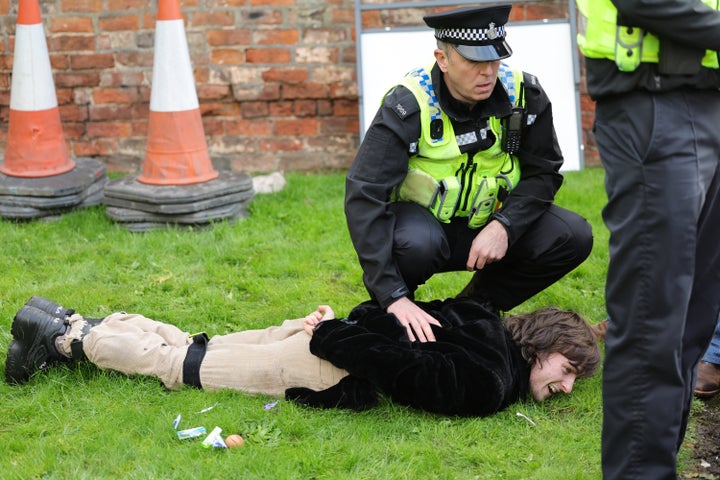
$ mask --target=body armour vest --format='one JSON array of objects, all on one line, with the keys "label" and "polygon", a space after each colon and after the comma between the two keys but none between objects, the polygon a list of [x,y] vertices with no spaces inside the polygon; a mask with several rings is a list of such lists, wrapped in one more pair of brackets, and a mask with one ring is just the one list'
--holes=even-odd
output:
[{"label": "body armour vest", "polygon": [[[441,110],[430,79],[431,67],[417,69],[407,74],[401,84],[412,92],[420,106],[421,134],[416,145],[411,145],[408,174],[402,184],[394,190],[393,201],[413,201],[426,207],[440,221],[446,223],[455,217],[467,217],[469,228],[479,228],[485,225],[492,214],[501,206],[502,202],[520,179],[520,166],[517,158],[502,149],[503,125],[499,118],[490,117],[486,127],[477,132],[456,136],[450,118]],[[515,104],[522,89],[523,71],[514,71],[502,63],[498,73],[498,78],[508,93],[511,103]],[[472,154],[461,153],[460,145],[478,140],[464,136],[486,135],[489,129],[494,134],[495,142],[488,148]],[[517,103],[524,103],[522,99]]]},{"label": "body armour vest", "polygon": [[[617,10],[610,0],[576,0],[581,16],[578,27],[577,43],[580,50],[588,58],[608,59],[614,61],[620,71],[631,72],[635,70],[640,63],[659,63],[662,48],[660,39],[654,35],[619,19]],[[698,51],[697,67],[718,68],[718,59],[717,52],[711,51]],[[703,0],[703,3],[718,10],[718,0]]]}]

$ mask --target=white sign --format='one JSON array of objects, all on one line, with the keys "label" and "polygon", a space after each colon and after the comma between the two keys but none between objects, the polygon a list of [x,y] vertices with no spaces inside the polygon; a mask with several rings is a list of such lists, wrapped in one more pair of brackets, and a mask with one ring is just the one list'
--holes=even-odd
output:
[{"label": "white sign", "polygon": [[[514,24],[506,24],[507,41],[513,51],[513,55],[504,61],[511,66],[536,75],[552,102],[556,134],[565,159],[563,170],[577,170],[581,168],[581,126],[579,122],[578,98],[573,71],[573,60],[570,24],[566,22]],[[407,30],[368,31],[361,34],[361,94],[362,132],[367,130],[386,91],[398,82],[409,71],[420,66],[430,65],[434,60],[433,52],[437,45],[431,29],[424,28],[420,30]]]}]

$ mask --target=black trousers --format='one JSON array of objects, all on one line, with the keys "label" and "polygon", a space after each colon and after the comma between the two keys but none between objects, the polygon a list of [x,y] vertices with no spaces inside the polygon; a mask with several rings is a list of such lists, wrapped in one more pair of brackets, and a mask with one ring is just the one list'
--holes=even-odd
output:
[{"label": "black trousers", "polygon": [[[508,251],[504,259],[488,265],[476,272],[472,282],[475,294],[491,302],[501,310],[509,310],[551,285],[585,260],[590,253],[593,241],[591,227],[582,216],[553,204]],[[467,257],[472,241],[480,230],[467,228],[467,219],[458,218],[447,224],[441,223],[425,208],[415,203],[399,202],[390,206],[397,218],[394,233],[394,258],[408,287],[412,291],[429,279],[434,273],[466,270]]]},{"label": "black trousers", "polygon": [[688,420],[697,364],[710,341],[720,310],[720,175],[720,91],[676,91],[667,93],[636,92],[596,103],[595,133],[606,175],[607,206],[603,209],[603,218],[610,232],[610,258],[606,288],[607,309],[611,319],[606,337],[606,356],[603,374],[603,402],[602,463],[604,479],[676,479],[676,454],[683,440]]}]

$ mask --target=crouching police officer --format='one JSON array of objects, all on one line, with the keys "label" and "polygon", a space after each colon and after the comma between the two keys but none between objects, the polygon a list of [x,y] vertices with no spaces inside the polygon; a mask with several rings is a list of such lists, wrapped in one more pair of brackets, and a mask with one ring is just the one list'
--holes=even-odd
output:
[{"label": "crouching police officer", "polygon": [[564,161],[555,134],[550,101],[536,77],[501,62],[513,53],[505,38],[505,26],[512,6],[505,5],[481,8],[463,8],[424,17],[426,24],[434,29],[438,47],[434,51],[435,61],[412,71],[388,93],[367,132],[347,176],[345,210],[350,233],[362,267],[364,283],[372,297],[406,327],[410,340],[434,341],[430,325],[438,322],[412,302],[415,289],[437,272],[465,270],[476,272],[461,295],[473,296],[500,310],[510,310],[563,277],[587,258],[592,248],[592,229],[583,217],[552,204],[563,179],[559,171]]}]

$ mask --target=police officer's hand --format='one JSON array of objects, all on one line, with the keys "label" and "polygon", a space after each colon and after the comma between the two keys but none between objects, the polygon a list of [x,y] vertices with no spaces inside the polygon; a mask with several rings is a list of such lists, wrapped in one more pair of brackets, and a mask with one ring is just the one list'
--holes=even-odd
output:
[{"label": "police officer's hand", "polygon": [[498,220],[492,220],[480,231],[473,241],[468,255],[467,268],[469,271],[480,270],[486,265],[500,260],[505,257],[508,247],[508,235],[504,226]]},{"label": "police officer's hand", "polygon": [[407,330],[408,336],[411,342],[417,339],[421,342],[435,341],[436,340],[430,325],[442,326],[437,320],[419,307],[407,297],[402,297],[387,307],[387,312],[395,315],[399,321]]}]

